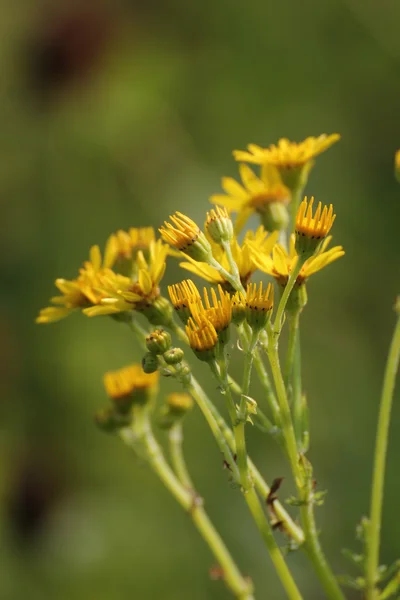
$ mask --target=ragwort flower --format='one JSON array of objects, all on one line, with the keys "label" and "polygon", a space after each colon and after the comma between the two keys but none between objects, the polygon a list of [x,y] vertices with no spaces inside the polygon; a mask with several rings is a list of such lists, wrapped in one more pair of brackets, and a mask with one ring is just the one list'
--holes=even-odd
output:
[{"label": "ragwort flower", "polygon": [[340,139],[340,134],[333,134],[329,135],[323,134],[317,137],[312,136],[299,143],[289,141],[287,138],[281,138],[277,145],[273,144],[266,149],[254,144],[248,144],[248,151],[234,151],[234,156],[236,160],[262,165],[267,164],[271,165],[277,168],[285,185],[286,185],[292,190],[300,184],[304,185],[306,181],[309,171],[313,165],[314,158],[318,155],[323,152]]},{"label": "ragwort flower", "polygon": [[[289,252],[280,244],[275,245],[272,252],[272,256],[261,253],[256,247],[250,247],[254,261],[260,270],[272,276],[280,286],[285,287],[292,271],[297,263],[298,257],[295,247],[295,235],[292,234],[290,240],[290,248]],[[333,237],[328,235],[323,242],[315,255],[306,260],[297,277],[295,285],[300,286],[307,281],[310,276],[319,271],[345,254],[342,246],[337,246],[327,249]]]},{"label": "ragwort flower", "polygon": [[226,177],[222,179],[222,186],[227,195],[212,195],[209,202],[223,206],[230,211],[238,213],[235,225],[236,232],[240,232],[252,214],[257,213],[266,229],[272,231],[283,229],[288,225],[288,215],[286,207],[290,199],[290,191],[282,182],[278,172],[274,166],[266,165],[261,169],[261,177],[257,176],[246,164],[240,164],[239,169],[242,185],[232,178]]},{"label": "ragwort flower", "polygon": [[309,202],[305,196],[298,209],[295,222],[296,245],[296,249],[299,254],[308,254],[312,255],[317,249],[320,243],[328,234],[331,229],[336,217],[333,211],[333,205],[326,206],[322,207],[322,203],[320,201],[314,214],[312,209],[315,197],[311,197]]}]

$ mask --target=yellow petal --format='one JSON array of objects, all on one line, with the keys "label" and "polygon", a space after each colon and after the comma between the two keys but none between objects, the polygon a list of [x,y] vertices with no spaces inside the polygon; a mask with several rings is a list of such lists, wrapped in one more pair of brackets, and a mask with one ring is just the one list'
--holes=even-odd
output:
[{"label": "yellow petal", "polygon": [[248,194],[246,190],[234,179],[229,177],[224,177],[222,180],[222,186],[228,195],[244,200],[248,199]]},{"label": "yellow petal", "polygon": [[101,266],[101,254],[100,249],[98,245],[95,245],[91,247],[90,252],[90,261],[92,264],[95,271],[96,271],[100,270]]}]

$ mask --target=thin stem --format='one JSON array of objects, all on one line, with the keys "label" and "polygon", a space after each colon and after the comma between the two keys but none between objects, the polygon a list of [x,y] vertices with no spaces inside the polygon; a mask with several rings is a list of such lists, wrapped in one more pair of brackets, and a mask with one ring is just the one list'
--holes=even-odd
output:
[{"label": "thin stem", "polygon": [[280,300],[274,322],[273,331],[275,337],[279,337],[281,331],[282,325],[282,320],[286,305],[290,295],[293,289],[301,269],[308,257],[306,256],[298,256],[297,261],[291,273],[282,295]]},{"label": "thin stem", "polygon": [[[254,359],[254,365],[261,385],[265,392],[267,401],[270,407],[274,420],[275,425],[279,427],[280,419],[280,408],[272,388],[269,376],[259,351],[258,348],[255,347],[253,361]],[[246,351],[250,342],[251,332],[249,327],[240,327],[238,330],[240,340]]]},{"label": "thin stem", "polygon": [[238,465],[241,478],[241,482],[245,492],[247,492],[251,485],[251,481],[249,476],[248,463],[245,434],[245,427],[247,419],[247,397],[249,393],[254,349],[257,343],[258,337],[258,332],[253,332],[246,354],[244,365],[242,391],[238,416],[238,420],[237,424],[233,423],[236,441],[237,457]]},{"label": "thin stem", "polygon": [[371,492],[370,518],[367,549],[366,576],[366,600],[375,600],[377,593],[376,587],[377,581],[379,561],[380,538],[386,462],[391,410],[396,376],[399,364],[400,352],[400,314],[399,314],[393,335],[386,366],[381,397],[376,439],[374,465]]},{"label": "thin stem", "polygon": [[[235,441],[233,433],[215,406],[208,397],[196,379],[192,376],[190,385],[187,389],[192,394],[209,423],[209,415],[211,414],[214,420],[214,427],[212,428],[213,434],[217,429],[231,451],[235,453]],[[284,522],[284,528],[288,535],[300,545],[304,542],[304,536],[302,530],[295,524],[286,510],[279,501],[274,501],[274,507],[275,511],[280,521]],[[253,462],[249,458],[249,468],[257,490],[262,498],[266,499],[270,492],[270,488],[263,478]],[[219,446],[220,440],[216,440]]]},{"label": "thin stem", "polygon": [[247,504],[268,549],[273,563],[280,579],[289,599],[294,600],[302,600],[302,597],[292,576],[288,568],[284,558],[275,540],[269,523],[266,518],[258,497],[254,488],[250,487],[244,495]]},{"label": "thin stem", "polygon": [[169,447],[172,464],[177,477],[187,490],[194,490],[194,488],[184,457],[182,445],[183,441],[183,431],[181,422],[176,422],[170,429],[168,433]]},{"label": "thin stem", "polygon": [[223,279],[230,283],[232,287],[238,291],[245,291],[239,280],[239,284],[235,276],[232,275],[225,269],[222,266],[216,259],[212,258],[208,264],[217,270],[219,274],[223,277]]},{"label": "thin stem", "polygon": [[287,396],[280,366],[277,345],[271,333],[268,353],[282,415],[281,425],[286,444],[286,448],[302,506],[300,510],[305,537],[305,548],[314,568],[327,595],[332,600],[345,600],[342,592],[324,556],[320,543],[314,517],[314,499],[311,478],[300,465],[295,435]]},{"label": "thin stem", "polygon": [[223,242],[222,245],[227,257],[231,272],[236,281],[236,285],[234,286],[236,290],[245,294],[245,290],[241,282],[240,273],[236,262],[233,256],[230,242]]},{"label": "thin stem", "polygon": [[177,478],[166,461],[160,446],[154,437],[151,427],[149,418],[146,410],[142,410],[136,415],[134,430],[125,429],[121,431],[121,437],[130,446],[131,437],[139,437],[147,453],[148,462],[160,479],[175,498],[188,513],[199,532],[208,545],[222,569],[223,577],[227,585],[238,600],[254,600],[251,582],[243,577],[231,556],[223,541],[217,532],[201,504],[201,499],[186,490]]},{"label": "thin stem", "polygon": [[291,393],[293,420],[296,439],[298,448],[301,448],[302,438],[302,414],[301,381],[301,359],[300,336],[299,324],[300,312],[297,312],[289,317],[289,332],[288,345],[286,357],[284,382],[288,394],[290,389]]}]

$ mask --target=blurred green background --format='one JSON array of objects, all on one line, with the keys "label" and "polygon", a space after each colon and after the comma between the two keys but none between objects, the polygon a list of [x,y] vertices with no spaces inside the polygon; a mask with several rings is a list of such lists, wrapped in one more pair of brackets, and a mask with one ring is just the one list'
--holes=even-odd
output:
[{"label": "blurred green background", "polygon": [[[54,326],[36,326],[33,319],[54,292],[52,281],[57,277],[73,278],[93,243],[103,244],[111,231],[131,226],[158,225],[174,210],[181,210],[202,223],[211,193],[219,192],[221,175],[237,175],[231,151],[250,142],[268,145],[284,135],[298,141],[312,134],[340,132],[343,140],[318,159],[306,192],[336,206],[335,241],[346,246],[346,257],[313,278],[308,286],[309,302],[302,323],[304,385],[311,408],[312,443],[310,452],[320,489],[330,491],[317,516],[327,554],[338,574],[350,570],[340,553],[342,546],[356,548],[355,525],[368,510],[372,455],[382,372],[394,318],[392,307],[399,286],[398,225],[400,218],[399,188],[393,177],[393,155],[400,143],[400,5],[391,1],[333,0],[272,1],[192,0],[46,3],[0,1],[0,194],[1,208],[0,267],[2,287],[1,336],[0,538],[0,599],[121,600],[195,600],[230,598],[222,583],[209,580],[208,571],[214,561],[189,521],[145,466],[113,438],[100,434],[93,425],[93,412],[105,403],[101,374],[140,358],[129,330],[105,318],[92,320],[76,315]],[[253,576],[258,599],[285,597],[238,491],[231,488],[221,467],[221,457],[197,409],[187,418],[185,448],[193,477],[209,511],[244,572]],[[387,478],[382,553],[384,563],[400,556],[399,483],[398,468],[400,411],[395,401]],[[288,475],[280,494],[291,494],[290,475],[274,443],[256,430],[251,430],[250,450],[267,479]],[[306,599],[324,597],[301,552],[288,559]],[[173,282],[183,275],[172,264],[165,281]],[[216,393],[205,366],[197,370]]]}]

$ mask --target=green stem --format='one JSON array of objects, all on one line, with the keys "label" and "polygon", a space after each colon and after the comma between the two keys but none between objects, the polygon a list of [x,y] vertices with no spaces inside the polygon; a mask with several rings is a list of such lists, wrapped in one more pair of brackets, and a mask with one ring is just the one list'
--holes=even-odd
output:
[{"label": "green stem", "polygon": [[301,447],[303,433],[302,428],[301,369],[301,360],[300,337],[299,324],[300,312],[297,312],[289,317],[289,332],[288,345],[286,357],[284,381],[287,392],[289,396],[289,388],[291,391],[291,395],[294,428],[298,448]]},{"label": "green stem", "polygon": [[233,286],[235,289],[245,295],[245,290],[241,282],[240,273],[236,262],[233,256],[230,242],[223,242],[222,245],[225,251],[231,271],[232,276],[233,276],[237,284]]},{"label": "green stem", "polygon": [[184,458],[182,446],[183,440],[183,431],[181,422],[176,422],[169,430],[168,435],[171,460],[174,470],[179,480],[187,490],[195,490]]},{"label": "green stem", "polygon": [[250,487],[244,495],[248,507],[268,549],[273,563],[284,588],[289,599],[294,600],[302,600],[302,597],[292,576],[288,568],[284,558],[276,542],[269,524],[254,488]]},{"label": "green stem", "polygon": [[[308,493],[306,502],[300,509],[301,519],[306,539],[305,547],[307,554],[313,565],[315,571],[323,587],[328,598],[332,600],[346,600],[333,573],[329,565],[326,560],[319,541],[318,531],[316,526],[314,512],[314,504],[312,500],[312,494]],[[311,480],[308,485],[313,485]]]},{"label": "green stem", "polygon": [[273,327],[273,333],[276,338],[278,338],[281,332],[283,315],[286,307],[287,302],[296,282],[298,276],[301,270],[301,269],[308,257],[306,256],[298,256],[296,264],[291,273],[287,283],[282,294],[278,307]]},{"label": "green stem", "polygon": [[149,464],[169,491],[188,514],[199,532],[208,545],[222,569],[224,581],[238,600],[254,600],[251,583],[242,576],[224,543],[210,520],[201,503],[201,499],[195,496],[182,485],[173,472],[165,459],[163,452],[153,434],[147,411],[142,409],[136,413],[133,429],[121,429],[121,436],[127,445],[135,447],[137,440],[141,441],[146,453]]},{"label": "green stem", "polygon": [[371,492],[370,519],[367,548],[366,575],[366,600],[374,600],[379,596],[376,587],[378,574],[380,539],[386,460],[392,402],[396,376],[399,364],[400,352],[400,314],[396,324],[387,360],[381,397],[376,439],[374,465]]},{"label": "green stem", "polygon": [[[274,424],[279,427],[280,420],[280,408],[272,388],[269,376],[261,356],[259,350],[255,347],[253,361],[254,359],[254,365],[261,385],[265,392],[267,401],[271,410],[274,420]],[[238,332],[240,340],[245,350],[247,351],[250,341],[251,335],[251,331],[249,327],[238,328]]]},{"label": "green stem", "polygon": [[237,425],[233,421],[236,442],[237,458],[241,481],[244,491],[247,492],[251,486],[251,480],[249,476],[248,463],[245,434],[245,427],[248,413],[247,404],[247,397],[249,393],[251,377],[251,373],[253,362],[253,355],[258,339],[258,332],[253,332],[246,354],[244,365],[242,391]]},{"label": "green stem", "polygon": [[[192,376],[190,385],[187,389],[192,394],[207,420],[209,424],[210,413],[215,421],[212,430],[219,446],[220,444],[220,438],[217,439],[216,430],[218,431],[232,452],[235,452],[235,441],[233,433],[224,420],[213,403],[211,401],[193,376]],[[274,507],[275,511],[280,521],[284,522],[284,528],[288,535],[300,545],[304,542],[304,536],[302,530],[295,524],[286,510],[279,501],[274,501]],[[270,492],[270,487],[269,487],[252,461],[249,458],[249,468],[257,490],[262,498],[267,498]]]},{"label": "green stem", "polygon": [[305,537],[305,548],[314,568],[327,595],[332,600],[345,600],[342,592],[324,556],[320,543],[314,517],[314,503],[311,478],[300,466],[295,434],[285,387],[280,366],[276,340],[270,334],[270,342],[268,348],[268,354],[282,414],[281,424],[286,444],[286,448],[302,506],[300,511]]},{"label": "green stem", "polygon": [[215,259],[211,258],[208,264],[214,268],[223,278],[226,281],[230,283],[230,284],[235,290],[244,292],[244,289],[239,280],[239,283],[236,277],[232,275]]}]

